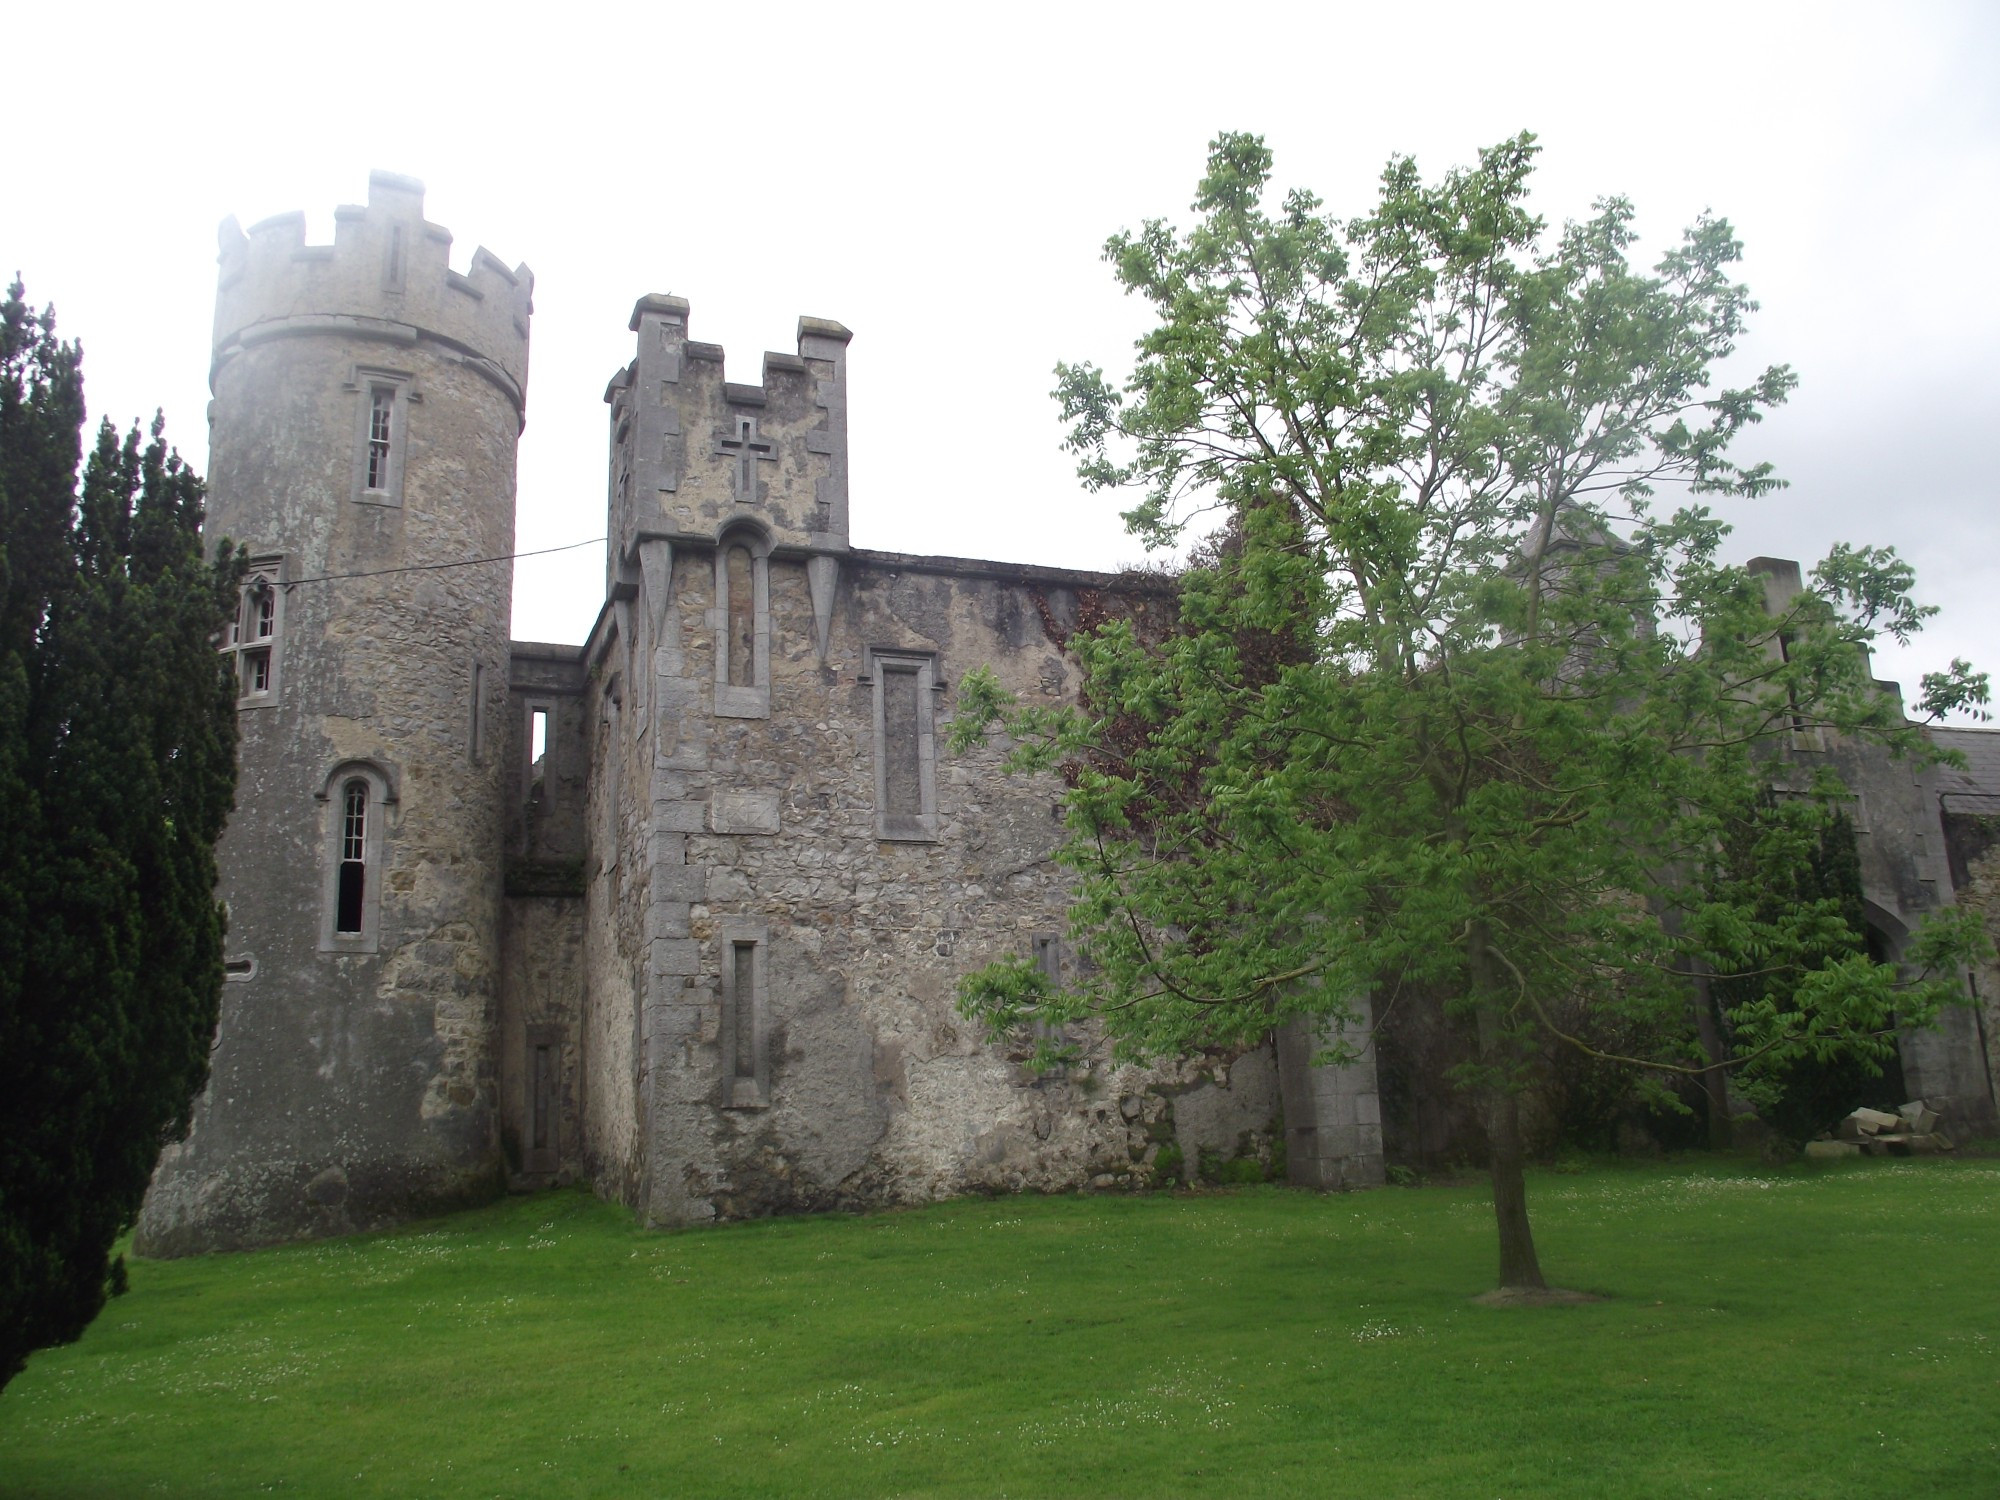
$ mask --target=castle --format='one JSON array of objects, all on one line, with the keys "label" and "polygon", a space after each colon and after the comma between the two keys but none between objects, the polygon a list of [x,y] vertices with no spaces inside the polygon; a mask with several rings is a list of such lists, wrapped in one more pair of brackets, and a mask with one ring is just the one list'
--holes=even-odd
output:
[{"label": "castle", "polygon": [[[1133,1067],[1090,1053],[1064,1075],[1036,1076],[1018,1049],[977,1036],[952,1006],[959,976],[1003,954],[1068,971],[1058,784],[1003,775],[996,751],[946,755],[939,742],[959,675],[984,664],[1024,701],[1062,702],[1078,687],[1066,633],[1107,614],[1166,620],[1173,588],[1162,579],[864,550],[849,545],[845,327],[802,317],[794,353],[765,353],[758,384],[726,380],[722,349],[691,339],[688,302],[645,295],[632,310],[633,359],[610,379],[606,601],[583,647],[510,641],[516,443],[524,421],[533,277],[479,248],[459,274],[413,180],[376,172],[366,205],[336,209],[333,244],[307,245],[302,214],[222,230],[212,374],[209,533],[249,545],[253,566],[225,649],[239,669],[241,745],[236,811],[220,849],[230,946],[212,1078],[188,1139],[164,1154],[138,1229],[141,1250],[171,1255],[364,1228],[526,1187],[584,1180],[656,1223],[922,1201],[962,1191],[1138,1186],[1202,1157],[1283,1163],[1290,1181],[1333,1188],[1383,1180],[1385,1102],[1371,1045],[1347,1066],[1313,1066],[1316,1038],[1294,1026],[1249,1052]],[[1871,924],[1891,953],[1927,909],[2000,891],[1980,812],[2000,807],[2000,756],[1977,738],[1977,774],[1919,771],[1829,751],[1860,792]],[[1982,1017],[1968,1010],[1902,1047],[1909,1089],[1989,1119],[1993,1101]],[[1388,1128],[1423,1150],[1425,1127],[1390,1101]]]}]

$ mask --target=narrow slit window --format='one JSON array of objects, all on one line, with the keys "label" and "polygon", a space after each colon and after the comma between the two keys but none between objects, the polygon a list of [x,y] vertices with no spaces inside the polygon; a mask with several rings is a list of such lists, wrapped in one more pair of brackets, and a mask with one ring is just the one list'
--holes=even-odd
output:
[{"label": "narrow slit window", "polygon": [[367,447],[365,488],[372,493],[390,490],[390,472],[394,391],[385,387],[372,388]]},{"label": "narrow slit window", "polygon": [[[1811,716],[1801,711],[1799,693],[1788,672],[1785,687],[1789,725],[1793,738],[1793,748],[1810,751],[1826,749],[1824,735]],[[1797,644],[1797,638],[1789,632],[1781,632],[1775,637],[1781,661],[1789,668],[1794,664],[1794,650]]]},{"label": "narrow slit window", "polygon": [[363,930],[369,789],[366,782],[356,778],[344,787],[335,933],[345,936],[360,935]]},{"label": "narrow slit window", "polygon": [[[1036,934],[1033,939],[1034,964],[1054,990],[1062,987],[1062,942],[1059,935],[1051,933]],[[1053,1025],[1038,1015],[1031,1022],[1031,1034],[1038,1040],[1060,1045],[1066,1040],[1061,1028]]]},{"label": "narrow slit window", "polygon": [[919,673],[912,667],[884,666],[882,674],[884,725],[884,810],[891,819],[912,818],[923,812],[918,741]]},{"label": "narrow slit window", "polygon": [[[1795,687],[1788,681],[1786,687],[1786,694],[1788,702],[1790,727],[1795,734],[1802,734],[1806,728],[1806,721],[1798,711],[1798,697]],[[1780,633],[1776,638],[1781,660],[1789,667],[1792,660],[1793,637],[1787,633]]]},{"label": "narrow slit window", "polygon": [[735,1078],[755,1080],[756,1072],[756,1056],[754,1003],[749,1003],[754,995],[754,968],[755,946],[750,943],[731,944],[734,987],[736,997],[734,1050]]},{"label": "narrow slit window", "polygon": [[738,686],[755,686],[755,595],[753,558],[748,548],[738,545],[729,548],[726,561],[728,594],[727,645],[727,683]]},{"label": "narrow slit window", "polygon": [[938,685],[935,658],[928,653],[873,651],[871,657],[874,702],[876,818],[878,838],[930,842],[938,837],[933,697]]},{"label": "narrow slit window", "polygon": [[714,657],[715,711],[721,717],[768,718],[771,706],[770,637],[768,554],[763,540],[740,528],[723,538],[714,555],[715,603],[710,617],[715,633]]},{"label": "narrow slit window", "polygon": [[271,686],[271,654],[269,648],[242,652],[243,667],[241,681],[241,691],[245,696],[269,694]]},{"label": "narrow slit window", "polygon": [[253,638],[260,641],[267,640],[275,635],[277,602],[275,591],[267,587],[253,593],[253,615],[252,630]]},{"label": "narrow slit window", "polygon": [[[618,866],[618,855],[623,831],[622,806],[623,755],[614,753],[609,756],[605,774],[601,779],[598,843],[598,871],[608,878],[615,878]],[[622,678],[615,673],[606,687],[600,710],[605,742],[617,747],[622,709]]]},{"label": "narrow slit window", "polygon": [[1038,934],[1033,941],[1035,966],[1052,985],[1059,985],[1061,980],[1061,939],[1053,934]]},{"label": "narrow slit window", "polygon": [[531,710],[529,742],[529,800],[538,800],[544,795],[548,747],[549,712],[547,708],[538,707]]},{"label": "narrow slit window", "polygon": [[484,668],[481,663],[473,663],[470,672],[470,706],[468,728],[468,757],[475,765],[481,758],[483,730]]},{"label": "narrow slit window", "polygon": [[385,258],[383,284],[386,291],[399,292],[404,289],[404,229],[400,226],[391,226],[389,242]]},{"label": "narrow slit window", "polygon": [[544,1044],[534,1047],[532,1087],[533,1115],[531,1125],[531,1148],[537,1151],[547,1151],[553,1146],[555,1067],[552,1046]]},{"label": "narrow slit window", "polygon": [[730,1108],[764,1108],[770,1101],[769,1043],[767,1035],[765,952],[768,930],[764,924],[725,918],[721,935],[722,1007],[721,1022],[722,1104]]}]

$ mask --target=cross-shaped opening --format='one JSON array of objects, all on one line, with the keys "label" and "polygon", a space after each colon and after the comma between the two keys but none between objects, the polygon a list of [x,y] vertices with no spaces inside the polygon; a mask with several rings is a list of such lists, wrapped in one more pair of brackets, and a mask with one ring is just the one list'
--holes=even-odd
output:
[{"label": "cross-shaped opening", "polygon": [[731,436],[717,437],[717,448],[734,459],[734,496],[738,503],[753,503],[759,498],[755,465],[760,461],[776,463],[775,444],[759,435],[756,417],[738,416],[733,419]]}]

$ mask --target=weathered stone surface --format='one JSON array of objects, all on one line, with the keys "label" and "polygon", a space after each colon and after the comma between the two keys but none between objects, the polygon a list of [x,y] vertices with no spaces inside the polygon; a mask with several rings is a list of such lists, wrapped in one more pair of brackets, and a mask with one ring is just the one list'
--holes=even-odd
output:
[{"label": "weathered stone surface", "polygon": [[720,834],[776,835],[781,832],[780,798],[777,792],[743,792],[717,791],[711,796],[710,831]]},{"label": "weathered stone surface", "polygon": [[[1810,730],[1796,736],[1784,789],[1803,791],[1816,777],[1831,771],[1853,796],[1846,805],[1856,830],[1865,935],[1876,956],[1897,961],[1930,914],[1955,903],[1983,910],[1989,931],[2000,933],[2000,906],[1995,906],[1991,870],[1982,880],[1980,859],[1993,859],[1993,811],[2000,806],[2000,731],[1933,727],[1926,732],[1936,746],[1965,755],[1965,770],[1889,757],[1878,744]],[[1988,959],[1972,988],[1989,1017],[1983,1032],[1974,1006],[1947,1006],[1929,1028],[1903,1028],[1898,1037],[1898,1059],[1907,1093],[1923,1100],[1950,1124],[1988,1131],[1996,1124],[1995,1061],[2000,1054],[2000,1028],[1993,1008],[2000,1003],[2000,959]],[[1760,557],[1748,566],[1765,574],[1767,603],[1783,610],[1804,585],[1798,563]],[[1883,683],[1884,691],[1901,696],[1897,684]]]},{"label": "weathered stone surface", "polygon": [[1992,946],[1972,967],[1971,987],[1975,1003],[1942,1018],[1944,1026],[1955,1029],[1959,1045],[1952,1049],[1954,1094],[1945,1094],[1923,1075],[1905,1078],[1912,1092],[1952,1128],[1970,1134],[1989,1134],[2000,1121],[2000,1095],[1996,1095],[1996,1079],[2000,1079],[2000,734],[1990,729],[1933,729],[1930,736],[1939,747],[1964,757],[1963,768],[1936,768],[1932,773],[1943,830],[1944,859],[1955,903],[1978,913]]},{"label": "weathered stone surface", "polygon": [[[1082,592],[1134,613],[1171,607],[1160,587],[1045,569],[857,552],[845,539],[844,336],[816,326],[801,336],[802,386],[780,360],[755,403],[705,356],[656,381],[657,353],[685,345],[687,308],[640,306],[638,363],[610,391],[615,442],[631,442],[635,498],[612,516],[614,535],[670,535],[672,553],[635,551],[616,570],[649,608],[607,613],[586,652],[596,693],[622,696],[623,710],[591,721],[591,784],[631,783],[634,734],[652,734],[643,829],[634,810],[595,796],[586,826],[648,862],[630,878],[594,882],[588,899],[591,952],[643,961],[657,983],[681,980],[704,1018],[697,1029],[647,1032],[631,1137],[610,1122],[586,1128],[592,1140],[628,1139],[641,1164],[621,1177],[649,1218],[668,1223],[798,1208],[918,1201],[967,1189],[1013,1191],[1147,1180],[1166,1140],[1186,1159],[1268,1152],[1278,1111],[1272,1054],[1263,1048],[1229,1068],[1111,1069],[1095,1041],[1071,1076],[1037,1079],[1022,1068],[1032,1037],[1010,1050],[983,1044],[954,1013],[955,984],[968,970],[1063,931],[1067,885],[1053,861],[1059,786],[1005,777],[993,749],[953,760],[927,742],[900,795],[935,798],[903,820],[924,836],[904,842],[877,838],[877,652],[924,666],[929,720],[946,721],[957,677],[986,663],[1029,700],[1059,702],[1075,691],[1074,671],[1047,623],[1077,619]],[[751,527],[807,553],[757,552],[757,713],[741,712],[739,684],[712,695],[692,688],[726,680],[715,642],[724,623],[717,546]],[[723,434],[681,454],[676,487],[648,520],[645,431],[669,407],[678,432]],[[754,1090],[740,1069],[752,1036],[766,1049]],[[671,664],[676,677],[624,678],[632,663]],[[745,486],[746,443],[757,452],[754,496]]]},{"label": "weathered stone surface", "polygon": [[1900,1129],[1905,1124],[1899,1115],[1864,1107],[1858,1108],[1842,1119],[1836,1127],[1837,1138],[1848,1141],[1866,1141],[1884,1132]]},{"label": "weathered stone surface", "polygon": [[[1351,1003],[1355,1018],[1343,1024],[1296,1016],[1277,1031],[1277,1058],[1282,1089],[1288,1177],[1294,1185],[1330,1189],[1382,1186],[1385,1179],[1381,1120],[1370,1001],[1364,995]],[[1314,1056],[1342,1048],[1356,1055],[1351,1063],[1314,1066]]]}]

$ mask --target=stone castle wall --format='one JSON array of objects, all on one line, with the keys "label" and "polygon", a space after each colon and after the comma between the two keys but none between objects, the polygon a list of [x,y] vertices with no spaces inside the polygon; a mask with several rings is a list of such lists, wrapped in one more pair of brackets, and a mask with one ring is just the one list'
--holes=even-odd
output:
[{"label": "stone castle wall", "polygon": [[857,551],[847,543],[845,327],[801,318],[798,354],[765,354],[758,386],[728,381],[720,348],[690,340],[687,302],[647,296],[635,307],[636,358],[610,382],[609,598],[587,648],[591,789],[587,910],[589,1136],[595,1173],[656,1223],[923,1200],[966,1189],[1055,1189],[1152,1181],[1157,1160],[1274,1153],[1278,1107],[1272,1049],[1152,1071],[1113,1067],[1098,1046],[1069,1078],[1036,1078],[1022,1065],[1028,1038],[997,1046],[972,1032],[954,1009],[958,978],[995,957],[1022,955],[1065,966],[1067,880],[1051,859],[1061,831],[1057,785],[1005,776],[995,749],[953,759],[942,746],[958,677],[984,665],[1027,701],[1067,702],[1079,684],[1052,633],[1073,625],[1085,595],[1118,611],[1170,611],[1172,590],[1159,581]]},{"label": "stone castle wall", "polygon": [[[712,712],[715,588],[714,552],[683,548],[670,580],[681,648],[654,686],[655,708],[643,728],[644,686],[623,687],[619,714],[597,716],[597,772],[651,787],[651,799],[621,799],[619,859],[593,862],[591,930],[593,984],[614,983],[623,1022],[623,975],[644,956],[640,1193],[634,1200],[655,1223],[924,1200],[968,1190],[1066,1190],[1094,1182],[1146,1183],[1165,1143],[1183,1160],[1269,1150],[1279,1103],[1270,1049],[1155,1071],[1113,1065],[1098,1044],[1068,1077],[1037,1079],[1024,1065],[1029,1039],[994,1047],[955,1013],[956,981],[978,965],[1064,941],[1068,881],[1051,857],[1061,832],[1058,785],[1004,775],[995,748],[960,757],[935,749],[936,837],[885,840],[877,823],[875,698],[869,657],[885,648],[930,655],[936,664],[934,726],[948,721],[958,674],[985,664],[1026,701],[1062,702],[1076,691],[1075,669],[1045,631],[1041,610],[1074,620],[1080,592],[1116,592],[1120,580],[1036,569],[1011,579],[945,560],[850,552],[834,599],[828,653],[822,664],[806,564],[782,559],[769,566],[770,717],[718,717]],[[730,949],[747,933],[763,951],[762,1067],[732,1070],[724,1039]],[[596,672],[600,695],[625,668],[614,624]],[[1121,601],[1126,609],[1170,608],[1155,586]],[[755,1077],[756,1099],[731,1099],[736,1077]]]},{"label": "stone castle wall", "polygon": [[1972,972],[1975,1008],[1966,1016],[1978,1038],[1988,1081],[2000,1076],[2000,860],[2000,813],[1965,816],[1958,835],[1966,852],[1964,881],[1957,893],[1958,902],[1979,912],[1993,950]]},{"label": "stone castle wall", "polygon": [[[1949,773],[1911,756],[1893,758],[1877,744],[1847,740],[1829,731],[1815,729],[1793,734],[1784,751],[1788,784],[1803,792],[1819,768],[1831,768],[1852,795],[1848,811],[1855,830],[1868,938],[1884,958],[1898,958],[1929,916],[1954,903],[1954,889],[1940,804]],[[1970,1007],[1948,1008],[1931,1028],[1905,1028],[1897,1041],[1905,1093],[1930,1103],[1960,1133],[1989,1130],[1997,1119],[1993,1087],[1979,1039],[1977,1016]],[[1786,608],[1803,585],[1798,562],[1756,557],[1746,566],[1764,575],[1767,601],[1774,613]],[[1900,684],[1879,680],[1875,686],[1902,711]],[[1947,741],[1954,731],[1932,731]]]},{"label": "stone castle wall", "polygon": [[1947,857],[1956,901],[1979,912],[1992,949],[1969,975],[1972,1006],[1960,1019],[1962,1027],[1974,1035],[1989,1097],[2000,1072],[2000,731],[1953,729],[1933,731],[1938,744],[1962,757],[1962,767],[1941,767],[1934,773],[1939,789]]}]

